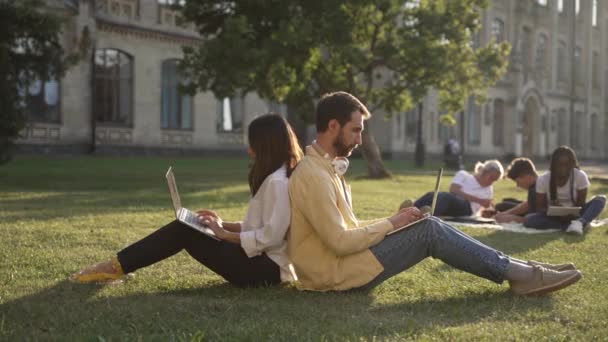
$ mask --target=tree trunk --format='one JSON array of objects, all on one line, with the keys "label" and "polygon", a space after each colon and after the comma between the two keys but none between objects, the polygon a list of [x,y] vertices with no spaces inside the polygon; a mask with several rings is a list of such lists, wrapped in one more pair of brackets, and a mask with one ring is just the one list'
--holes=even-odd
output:
[{"label": "tree trunk", "polygon": [[416,145],[415,154],[415,162],[417,167],[423,167],[425,160],[425,146],[424,142],[422,129],[423,111],[423,104],[421,101],[418,105],[417,131]]},{"label": "tree trunk", "polygon": [[368,177],[375,179],[387,178],[391,176],[391,175],[386,169],[382,160],[381,154],[378,146],[374,138],[368,123],[367,122],[367,127],[362,133],[362,144],[361,148],[363,157],[367,163]]}]

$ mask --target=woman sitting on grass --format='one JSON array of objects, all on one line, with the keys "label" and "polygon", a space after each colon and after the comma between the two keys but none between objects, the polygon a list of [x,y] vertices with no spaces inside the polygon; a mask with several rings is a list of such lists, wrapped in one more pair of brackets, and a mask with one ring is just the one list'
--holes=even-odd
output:
[{"label": "woman sitting on grass", "polygon": [[242,222],[224,222],[215,212],[208,210],[198,210],[200,222],[212,229],[220,242],[187,226],[176,220],[157,230],[143,239],[127,247],[108,260],[86,268],[71,276],[72,280],[83,283],[96,282],[108,282],[120,279],[126,274],[168,258],[185,249],[195,259],[231,283],[242,287],[272,285],[297,279],[286,253],[286,243],[285,236],[290,223],[290,204],[288,192],[288,178],[302,157],[302,151],[290,126],[284,118],[274,113],[255,118],[248,127],[249,146],[248,153],[253,162],[249,175],[249,183],[251,197],[246,215]]},{"label": "woman sitting on grass", "polygon": [[[594,196],[590,201],[586,202],[587,193],[590,183],[587,174],[580,169],[575,153],[569,146],[560,146],[553,152],[549,171],[538,178],[536,185],[536,212],[527,215],[524,220],[524,225],[529,228],[546,229],[559,228],[571,234],[582,235],[584,227],[600,215],[606,204],[606,197],[602,195]],[[580,216],[548,216],[546,213],[549,205],[554,206],[581,207]]]}]

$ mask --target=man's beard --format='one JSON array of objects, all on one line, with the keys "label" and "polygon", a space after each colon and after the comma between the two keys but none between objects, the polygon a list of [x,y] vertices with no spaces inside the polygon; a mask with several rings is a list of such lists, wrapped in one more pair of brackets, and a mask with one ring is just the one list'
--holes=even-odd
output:
[{"label": "man's beard", "polygon": [[333,143],[333,146],[336,152],[336,156],[339,157],[348,157],[357,146],[357,144],[351,145],[346,145],[344,142],[343,136],[344,135],[340,134]]}]

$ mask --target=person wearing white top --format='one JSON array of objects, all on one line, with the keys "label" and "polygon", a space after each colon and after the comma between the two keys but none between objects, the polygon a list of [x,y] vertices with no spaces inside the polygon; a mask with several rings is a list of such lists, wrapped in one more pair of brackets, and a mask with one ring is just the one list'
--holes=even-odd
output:
[{"label": "person wearing white top", "polygon": [[[478,215],[482,208],[489,208],[492,206],[493,188],[492,184],[503,176],[504,170],[501,163],[497,160],[489,160],[482,163],[478,162],[475,167],[475,173],[472,175],[463,170],[457,172],[452,181],[450,187],[449,192],[439,192],[434,214],[436,216],[465,216]],[[432,205],[433,192],[429,192],[413,203],[415,207],[419,208]]]},{"label": "person wearing white top", "polygon": [[[524,219],[524,225],[529,228],[544,229],[561,229],[571,234],[582,235],[585,227],[602,212],[606,204],[606,196],[602,195],[595,196],[587,203],[586,199],[590,182],[586,173],[580,169],[575,153],[569,146],[560,146],[552,154],[550,170],[538,178],[536,185],[536,204],[537,212],[527,215]],[[578,217],[568,216],[547,216],[546,212],[549,205],[554,206],[582,207]]]},{"label": "person wearing white top", "polygon": [[298,280],[286,253],[286,236],[290,223],[290,206],[288,190],[288,178],[302,157],[302,151],[290,126],[284,118],[274,113],[257,117],[248,127],[249,147],[248,152],[253,161],[248,177],[251,195],[246,215],[242,222],[224,222],[217,213],[207,209],[199,210],[198,215],[200,222],[212,229],[219,241],[197,231],[176,220],[157,230],[143,239],[127,247],[108,260],[84,269],[71,276],[72,280],[83,283],[92,282],[106,282],[118,280],[126,274],[163,260],[183,250],[204,265],[231,283],[243,287],[271,285]]}]

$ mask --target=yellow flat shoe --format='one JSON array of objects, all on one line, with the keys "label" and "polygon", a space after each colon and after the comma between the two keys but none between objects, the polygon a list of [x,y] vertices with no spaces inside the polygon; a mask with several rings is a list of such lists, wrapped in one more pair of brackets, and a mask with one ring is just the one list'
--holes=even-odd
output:
[{"label": "yellow flat shoe", "polygon": [[[112,283],[120,279],[125,275],[118,260],[114,255],[110,260],[93,266],[82,270],[78,272],[71,275],[69,279],[74,282],[81,283]],[[110,263],[110,265],[114,272],[108,272],[106,263]],[[98,271],[101,267],[105,271]]]}]

